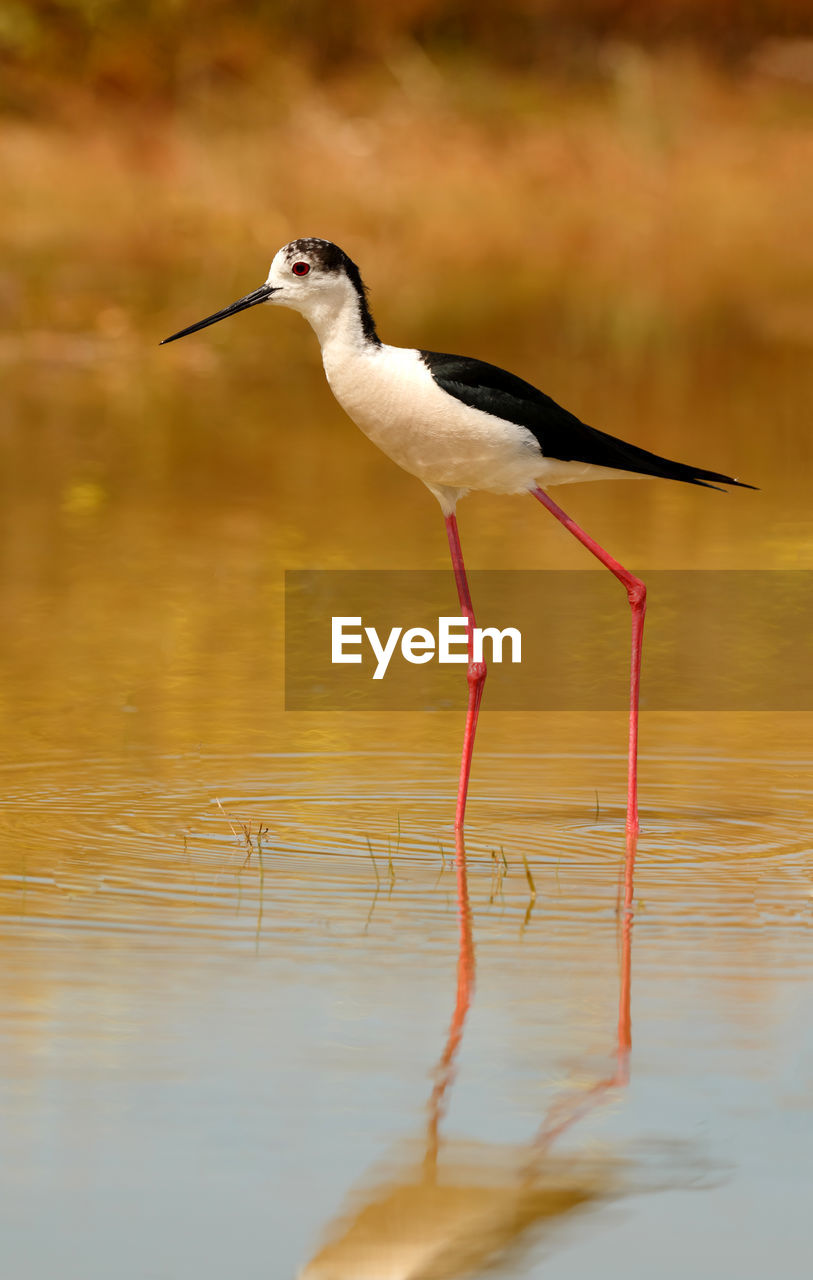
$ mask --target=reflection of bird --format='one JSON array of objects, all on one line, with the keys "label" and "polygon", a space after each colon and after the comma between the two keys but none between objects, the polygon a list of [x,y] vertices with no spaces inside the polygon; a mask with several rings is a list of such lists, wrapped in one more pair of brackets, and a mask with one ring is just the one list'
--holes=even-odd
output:
[{"label": "reflection of bird", "polygon": [[627,829],[637,831],[637,747],[640,665],[646,586],[608,554],[546,494],[548,485],[604,478],[639,476],[661,477],[714,488],[712,482],[740,484],[729,476],[673,462],[589,427],[530,384],[504,370],[475,359],[381,344],[358,268],[337,245],[317,238],[294,240],[275,255],[266,283],[239,301],[164,340],[168,343],[257,304],[269,302],[296,309],[311,323],[320,342],[327,380],[340,404],[368,437],[396,462],[423,481],[440,502],[445,521],[461,608],[469,623],[468,705],[456,813],[456,827],[463,825],[474,738],[486,671],[484,663],[474,660],[472,641],[474,615],[462,556],[455,513],[457,501],[470,490],[510,493],[531,492],[626,588],[632,611],[632,628]]},{"label": "reflection of bird", "polygon": [[632,899],[635,839],[628,837],[620,927],[621,963],[614,1071],[586,1089],[575,1089],[556,1100],[532,1141],[514,1146],[442,1141],[439,1133],[473,992],[475,959],[462,832],[456,835],[456,865],[459,942],[455,1006],[429,1105],[429,1119],[425,1142],[413,1158],[377,1175],[372,1188],[355,1195],[355,1205],[328,1229],[326,1241],[299,1275],[305,1280],[463,1280],[527,1247],[534,1230],[548,1234],[583,1209],[620,1189],[621,1161],[610,1156],[602,1160],[574,1155],[554,1155],[550,1149],[558,1138],[627,1083],[631,1036],[630,1003]]},{"label": "reflection of bird", "polygon": [[502,1262],[530,1243],[528,1233],[534,1227],[547,1232],[576,1211],[612,1193],[619,1178],[612,1162],[561,1157],[550,1161],[544,1174],[532,1180],[519,1177],[510,1150],[477,1146],[448,1152],[437,1180],[430,1181],[420,1168],[394,1176],[391,1183],[379,1181],[373,1199],[335,1225],[331,1237],[300,1273],[300,1280],[456,1280],[484,1273],[482,1269],[498,1259]]}]

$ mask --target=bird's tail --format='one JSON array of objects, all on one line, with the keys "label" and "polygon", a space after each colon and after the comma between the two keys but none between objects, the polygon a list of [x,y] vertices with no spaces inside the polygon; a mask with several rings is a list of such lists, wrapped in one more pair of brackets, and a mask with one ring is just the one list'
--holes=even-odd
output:
[{"label": "bird's tail", "polygon": [[609,437],[615,447],[616,460],[610,465],[623,468],[637,474],[666,478],[718,490],[724,485],[755,489],[756,487],[721,473],[696,467],[665,458],[631,444]]}]

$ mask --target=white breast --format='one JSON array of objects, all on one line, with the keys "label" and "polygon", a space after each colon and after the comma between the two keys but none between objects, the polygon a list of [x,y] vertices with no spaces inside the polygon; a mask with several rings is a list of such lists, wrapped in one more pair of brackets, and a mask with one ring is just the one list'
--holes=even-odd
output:
[{"label": "white breast", "polygon": [[541,454],[533,436],[522,427],[502,421],[464,404],[439,388],[416,350],[383,346],[332,362],[326,353],[325,369],[329,384],[340,404],[366,435],[400,466],[430,484],[462,488],[481,488],[499,492],[523,490],[533,478]]}]

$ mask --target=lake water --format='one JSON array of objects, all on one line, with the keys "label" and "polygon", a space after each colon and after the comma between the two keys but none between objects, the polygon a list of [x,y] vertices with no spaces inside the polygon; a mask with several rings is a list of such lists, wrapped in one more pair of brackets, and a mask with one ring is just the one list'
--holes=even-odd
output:
[{"label": "lake water", "polygon": [[[464,702],[447,712],[285,712],[282,687],[284,569],[444,569],[448,553],[435,500],[373,450],[329,401],[312,338],[296,318],[257,314],[164,351],[115,331],[79,341],[44,334],[7,340],[3,456],[0,750],[4,800],[0,836],[2,1271],[11,1280],[252,1276],[371,1280],[476,1276],[615,1277],[807,1277],[810,1268],[813,1161],[813,715],[800,712],[644,712],[641,733],[641,818],[631,915],[623,913],[625,721],[622,711],[489,712],[487,689],[472,781],[464,867],[451,830]],[[478,354],[511,364],[598,425],[655,449],[759,483],[761,492],[712,493],[653,481],[557,490],[567,509],[632,569],[813,569],[809,357],[804,351],[718,348],[614,369],[558,349],[543,368],[529,346],[510,357],[507,337],[483,335]],[[472,496],[459,509],[464,550],[475,568],[592,568],[581,549],[530,501]],[[786,631],[800,653],[811,646],[806,629],[790,615]]]}]

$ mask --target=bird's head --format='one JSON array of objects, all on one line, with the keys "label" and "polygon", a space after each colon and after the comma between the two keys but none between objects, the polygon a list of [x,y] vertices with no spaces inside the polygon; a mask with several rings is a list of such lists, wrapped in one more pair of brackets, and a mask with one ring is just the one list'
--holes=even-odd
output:
[{"label": "bird's head", "polygon": [[166,343],[188,335],[248,308],[264,302],[285,306],[302,313],[318,331],[332,322],[348,306],[358,309],[364,336],[369,341],[378,341],[364,286],[358,267],[339,247],[330,241],[312,237],[294,240],[279,250],[272,261],[266,282],[257,289],[229,306],[165,339]]}]

